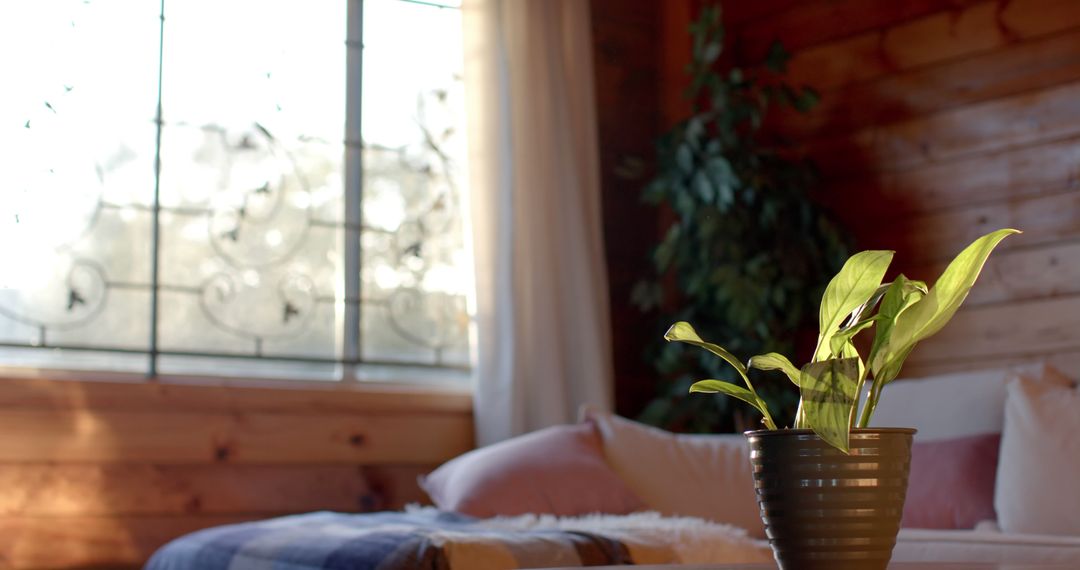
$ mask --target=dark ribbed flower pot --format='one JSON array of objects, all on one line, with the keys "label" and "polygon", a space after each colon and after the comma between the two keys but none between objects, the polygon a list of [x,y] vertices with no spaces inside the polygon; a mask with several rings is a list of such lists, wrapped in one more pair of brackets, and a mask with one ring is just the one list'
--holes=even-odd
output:
[{"label": "dark ribbed flower pot", "polygon": [[781,570],[884,570],[888,565],[899,529],[908,480],[913,429],[883,428],[851,430],[849,456],[832,447],[809,430],[768,430],[745,432],[750,444],[756,491],[767,535]]}]

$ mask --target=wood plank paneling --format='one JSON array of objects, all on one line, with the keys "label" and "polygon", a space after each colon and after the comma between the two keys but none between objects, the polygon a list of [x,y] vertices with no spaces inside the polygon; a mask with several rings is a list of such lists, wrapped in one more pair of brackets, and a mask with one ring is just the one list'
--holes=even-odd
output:
[{"label": "wood plank paneling", "polygon": [[[761,50],[772,31],[789,34],[782,39],[795,48],[790,77],[821,89],[824,104],[809,118],[786,113],[769,119],[771,131],[797,142],[822,170],[820,197],[853,230],[861,248],[890,248],[898,251],[894,269],[932,281],[956,253],[981,234],[1003,227],[1018,227],[1026,233],[1006,240],[991,258],[965,305],[944,330],[915,349],[902,374],[906,376],[1004,366],[1044,359],[1065,368],[1080,369],[1080,3],[1067,0],[883,3],[838,0],[803,4],[746,22],[736,36],[747,41],[743,54]],[[825,23],[826,15],[843,15],[846,22]]]},{"label": "wood plank paneling", "polygon": [[826,98],[834,98],[833,90],[852,83],[864,82],[908,70],[982,53],[991,52],[1015,42],[1040,37],[1080,26],[1080,5],[1073,0],[1012,0],[1004,5],[996,0],[989,0],[958,10],[939,12],[888,28],[877,29],[865,34],[813,47],[796,53],[789,65],[789,77],[795,84],[808,84],[826,93]]},{"label": "wood plank paneling", "polygon": [[261,387],[249,385],[200,385],[145,381],[141,378],[130,382],[100,381],[87,382],[74,380],[88,376],[82,373],[65,374],[57,371],[25,372],[36,377],[10,376],[0,378],[5,387],[0,393],[0,408],[25,408],[59,410],[111,410],[227,412],[235,411],[313,414],[331,413],[352,414],[397,412],[471,414],[471,392],[434,387],[400,387],[330,383],[282,383],[285,387]]},{"label": "wood plank paneling", "polygon": [[4,556],[0,561],[4,568],[50,569],[59,568],[102,569],[139,568],[157,548],[178,536],[208,527],[254,520],[262,517],[194,515],[177,517],[22,517],[0,516],[0,552]]},{"label": "wood plank paneling", "polygon": [[814,142],[807,151],[827,176],[836,177],[847,173],[904,169],[954,160],[968,156],[1080,135],[1080,83],[1073,82],[1056,88],[990,101],[932,115],[861,130],[853,134]]},{"label": "wood plank paneling", "polygon": [[1026,233],[1006,239],[998,246],[997,251],[1080,238],[1080,192],[1071,191],[1063,193],[991,203],[971,207],[885,221],[873,222],[864,227],[856,227],[866,247],[897,249],[897,259],[907,264],[919,264],[950,259],[978,237],[1000,228],[1020,228]]},{"label": "wood plank paneling", "polygon": [[790,51],[801,51],[811,46],[878,29],[889,24],[895,24],[945,10],[962,8],[976,2],[969,0],[907,0],[903,2],[868,2],[864,0],[819,0],[812,2],[802,2],[794,6],[766,16],[758,13],[758,18],[736,29],[740,49],[745,61],[754,62],[760,60],[774,40],[781,40]]},{"label": "wood plank paneling", "polygon": [[415,482],[417,477],[430,471],[434,466],[384,466],[373,472],[373,467],[328,465],[250,465],[70,464],[0,463],[0,516],[91,516],[120,515],[268,514],[328,510],[349,512],[396,508],[411,502],[426,502]]},{"label": "wood plank paneling", "polygon": [[973,359],[948,359],[937,361],[922,359],[905,363],[902,373],[902,378],[915,378],[957,372],[1006,368],[1040,361],[1048,363],[1076,382],[1080,382],[1080,350],[1071,350],[1067,351],[1059,351],[1049,354],[1041,352],[1036,353],[988,357],[981,357]]},{"label": "wood plank paneling", "polygon": [[890,218],[981,204],[1011,202],[1019,199],[1080,189],[1080,138],[1072,138],[1049,143],[1004,150],[907,170],[878,172],[848,179],[837,179],[831,182],[822,197],[841,216],[853,221]]},{"label": "wood plank paneling", "polygon": [[399,508],[410,502],[427,503],[416,477],[472,447],[471,406],[468,394],[378,387],[345,389],[258,388],[110,382],[85,382],[17,378],[0,380],[0,430],[9,436],[0,439],[0,568],[139,568],[154,549],[181,534],[215,525],[318,510],[356,512]]},{"label": "wood plank paneling", "polygon": [[829,93],[811,113],[801,114],[791,111],[775,114],[786,123],[787,131],[816,136],[840,133],[869,125],[893,122],[970,104],[1058,85],[1080,79],[1080,60],[1075,56],[1080,49],[1080,28],[1071,32],[1033,41],[1013,44],[1008,48],[953,62],[903,73],[892,74],[877,81],[852,85]]},{"label": "wood plank paneling", "polygon": [[196,463],[200,462],[265,463],[431,464],[444,461],[470,449],[472,444],[471,420],[466,416],[406,414],[384,415],[345,415],[337,414],[303,415],[249,413],[219,414],[141,412],[94,410],[66,412],[7,410],[0,417],[0,433],[30,433],[33,437],[0,439],[0,461]]},{"label": "wood plank paneling", "polygon": [[949,324],[931,340],[921,344],[911,357],[912,362],[1001,358],[1007,356],[1049,354],[1059,351],[1068,352],[1080,346],[1080,297],[1070,296],[960,309]]},{"label": "wood plank paneling", "polygon": [[[1080,241],[1066,241],[1033,247],[1021,247],[995,253],[988,261],[977,283],[971,291],[965,303],[967,307],[989,304],[1004,304],[1018,301],[1080,294]],[[911,271],[912,276],[926,280],[936,279],[944,270],[946,263],[942,262],[928,267],[918,267]]]}]

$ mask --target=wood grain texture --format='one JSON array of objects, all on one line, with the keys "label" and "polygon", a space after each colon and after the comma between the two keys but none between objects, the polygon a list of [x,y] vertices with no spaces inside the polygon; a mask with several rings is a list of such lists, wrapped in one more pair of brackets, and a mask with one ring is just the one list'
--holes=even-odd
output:
[{"label": "wood grain texture", "polygon": [[1080,135],[1080,83],[1074,82],[1059,87],[990,101],[896,123],[868,128],[852,134],[809,143],[808,153],[827,176],[835,177],[854,172],[898,170],[951,161],[965,157]]},{"label": "wood grain texture", "polygon": [[1070,350],[1058,351],[1048,354],[1042,352],[1023,355],[1010,355],[995,357],[982,357],[971,359],[949,359],[937,361],[923,359],[904,363],[902,378],[916,378],[949,373],[991,369],[998,369],[1038,362],[1045,362],[1053,366],[1075,382],[1080,381],[1080,348]]},{"label": "wood grain texture", "polygon": [[[897,249],[894,271],[932,281],[955,254],[980,235],[1002,227],[1018,227],[1026,233],[1006,240],[990,259],[964,307],[942,332],[918,346],[905,367],[904,376],[970,370],[1046,360],[1065,368],[1080,369],[1080,4],[1069,0],[1025,0],[906,4],[902,7],[839,1],[785,7],[778,12],[748,21],[737,36],[749,42],[743,53],[762,49],[768,31],[791,30],[789,46],[795,46],[791,79],[821,89],[824,104],[806,119],[787,113],[770,119],[770,131],[795,140],[822,171],[821,198],[853,231],[860,247]],[[833,26],[824,23],[826,13],[850,19]]]},{"label": "wood grain texture", "polygon": [[260,387],[248,385],[202,385],[156,382],[79,381],[71,379],[82,375],[50,371],[36,372],[26,371],[36,377],[6,375],[0,379],[4,387],[0,392],[0,408],[67,410],[137,410],[141,411],[256,412],[306,414],[340,413],[347,414],[407,412],[411,413],[470,414],[472,406],[471,395],[468,391],[435,388],[376,386],[336,383],[331,384],[311,383],[300,386],[294,383],[289,387]]},{"label": "wood grain texture", "polygon": [[1013,0],[1003,4],[995,0],[988,0],[961,9],[937,12],[917,19],[878,29],[856,36],[820,45],[798,52],[789,63],[789,77],[795,84],[806,84],[826,93],[826,98],[833,97],[833,91],[842,86],[873,80],[909,70],[955,60],[978,54],[992,53],[1013,43],[1057,33],[1080,26],[1080,6],[1072,0]]},{"label": "wood grain texture", "polygon": [[851,221],[862,219],[885,219],[975,205],[1008,202],[1030,197],[1080,190],[1080,138],[1070,138],[1053,142],[1011,149],[900,171],[877,172],[851,178],[833,180],[820,197],[841,216]]},{"label": "wood grain texture", "polygon": [[[1080,241],[1065,241],[1030,247],[1021,247],[995,253],[987,262],[978,280],[965,302],[965,306],[970,307],[989,304],[1006,304],[1020,301],[1080,294]],[[911,269],[911,276],[927,280],[936,279],[945,268],[945,262],[917,268]]]},{"label": "wood grain texture", "polygon": [[82,569],[97,568],[115,570],[121,568],[139,568],[156,549],[178,536],[208,527],[254,520],[261,517],[193,515],[176,517],[22,517],[0,516],[0,565],[5,568],[34,569],[78,568]]},{"label": "wood grain texture", "polygon": [[912,362],[942,362],[961,360],[1018,358],[1080,350],[1080,296],[1069,296],[1042,300],[1020,301],[1007,304],[962,308],[948,325],[933,338],[919,345],[910,358]]},{"label": "wood grain texture", "polygon": [[467,395],[377,388],[369,393],[332,389],[282,389],[26,379],[0,380],[0,430],[11,435],[0,439],[0,568],[91,568],[140,567],[155,548],[181,534],[220,524],[319,510],[357,512],[400,508],[409,503],[428,503],[416,477],[472,447],[472,428]]},{"label": "wood grain texture", "polygon": [[1080,48],[1080,29],[1072,32],[1010,45],[1006,48],[931,67],[893,74],[876,81],[856,84],[827,93],[821,104],[810,113],[802,114],[791,111],[775,114],[784,124],[786,132],[809,136],[823,136],[845,132],[877,124],[886,124],[963,106],[1063,84],[1080,79],[1080,58],[1075,57]]},{"label": "wood grain texture", "polygon": [[472,448],[472,426],[469,417],[410,414],[380,415],[344,415],[340,414],[298,415],[251,413],[174,413],[97,410],[69,411],[40,411],[6,410],[0,417],[0,432],[31,434],[27,437],[0,439],[0,461],[21,461],[155,463],[263,463],[430,464],[444,461]]},{"label": "wood grain texture", "polygon": [[789,50],[798,52],[815,45],[875,30],[941,11],[961,9],[976,2],[969,0],[907,0],[903,2],[869,2],[862,0],[820,0],[812,2],[802,2],[790,7],[778,6],[781,10],[768,15],[758,14],[756,19],[736,29],[736,33],[743,58],[750,62],[759,61],[773,41],[780,39]]},{"label": "wood grain texture", "polygon": [[326,510],[353,512],[398,508],[410,502],[428,502],[416,482],[417,477],[431,471],[435,466],[387,466],[379,467],[324,465],[228,465],[96,464],[0,463],[0,516],[105,516],[132,515],[269,514]]},{"label": "wood grain texture", "polygon": [[1007,251],[1013,248],[1055,243],[1080,237],[1080,191],[1069,191],[1063,193],[997,202],[886,221],[880,220],[856,227],[865,247],[896,249],[898,260],[907,265],[950,260],[965,247],[980,236],[1000,228],[1016,228],[1024,230],[1024,234],[1008,238],[997,247],[997,252]]}]

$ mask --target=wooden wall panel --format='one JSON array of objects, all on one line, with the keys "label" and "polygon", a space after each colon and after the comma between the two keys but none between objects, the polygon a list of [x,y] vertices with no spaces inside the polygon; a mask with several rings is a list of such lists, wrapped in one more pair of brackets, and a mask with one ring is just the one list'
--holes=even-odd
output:
[{"label": "wooden wall panel", "polygon": [[1041,299],[972,307],[957,313],[953,321],[933,338],[918,347],[919,358],[926,361],[942,361],[952,359],[972,360],[1010,354],[1050,354],[1070,350],[1080,345],[1080,309],[1080,297],[1069,296],[1047,299]]},{"label": "wooden wall panel", "polygon": [[896,269],[918,278],[933,280],[951,257],[975,237],[1001,227],[1018,227],[1026,233],[1006,240],[989,263],[963,309],[945,329],[914,352],[903,374],[909,376],[1004,366],[1036,360],[1049,360],[1076,378],[1080,373],[1080,3],[1064,0],[865,2],[858,0],[831,0],[784,5],[737,24],[746,64],[776,35],[794,51],[790,78],[819,89],[824,103],[811,115],[782,114],[771,119],[770,129],[796,141],[822,167],[821,199],[853,230],[860,246],[898,249]]},{"label": "wooden wall panel", "polygon": [[471,402],[467,393],[371,387],[369,391],[336,388],[292,389],[0,378],[0,433],[9,434],[0,438],[0,568],[139,567],[156,547],[177,536],[206,526],[320,510],[359,512],[399,508],[408,503],[429,502],[415,481],[440,463],[472,448]]},{"label": "wooden wall panel", "polygon": [[811,85],[828,94],[838,87],[858,82],[864,82],[905,71],[997,50],[1011,43],[1056,33],[1080,26],[1080,7],[1072,0],[1012,0],[1004,4],[996,0],[986,0],[959,10],[939,11],[908,22],[876,29],[864,34],[818,45],[797,52],[789,64],[789,77],[793,82]]},{"label": "wooden wall panel", "polygon": [[11,438],[0,440],[0,461],[119,462],[183,463],[206,462],[301,464],[322,463],[383,464],[430,464],[444,460],[471,449],[472,427],[467,416],[406,414],[390,415],[300,415],[248,413],[232,414],[166,413],[131,411],[81,411],[65,412],[8,410],[0,415],[0,432],[13,433],[23,431],[34,434],[29,438]]},{"label": "wooden wall panel", "polygon": [[[977,285],[972,290],[965,303],[969,307],[987,304],[1007,304],[1018,301],[1080,294],[1080,241],[1062,241],[1043,246],[1015,248],[995,254],[986,264]],[[912,269],[911,274],[928,278],[941,274],[945,267],[945,263],[939,263],[929,267]]]},{"label": "wooden wall panel", "polygon": [[208,527],[257,520],[263,516],[208,516],[195,515],[176,517],[121,517],[14,517],[0,516],[0,553],[4,554],[0,562],[6,568],[48,569],[67,568],[111,570],[140,568],[155,550],[173,538]]},{"label": "wooden wall panel", "polygon": [[788,6],[767,15],[759,14],[757,19],[735,29],[741,54],[749,63],[758,61],[774,41],[781,40],[789,50],[801,51],[808,47],[862,33],[873,31],[894,24],[950,9],[960,8],[975,3],[969,0],[908,0],[901,2],[869,2],[862,0],[815,0]]},{"label": "wooden wall panel", "polygon": [[776,115],[789,124],[791,132],[819,136],[848,131],[861,125],[896,121],[980,102],[1054,86],[1080,77],[1080,61],[1075,57],[1080,45],[1080,29],[1075,28],[1067,33],[1011,45],[1006,48],[955,61],[886,76],[877,81],[858,83],[829,92],[812,114],[803,115],[793,112]]},{"label": "wooden wall panel", "polygon": [[853,220],[884,219],[987,203],[1001,203],[1029,197],[1072,191],[1080,187],[1080,139],[1071,138],[1063,140],[988,153],[899,171],[878,171],[851,178],[832,179],[823,196],[839,214]]},{"label": "wooden wall panel", "polygon": [[[631,301],[632,288],[650,269],[648,252],[658,238],[659,224],[655,210],[643,204],[640,197],[645,183],[653,174],[654,142],[661,124],[661,97],[680,97],[681,85],[662,76],[665,55],[680,54],[680,49],[668,50],[662,38],[669,28],[685,37],[686,20],[693,0],[590,0],[600,156],[603,225],[612,327],[614,371],[616,380],[615,403],[617,412],[631,417],[637,415],[651,397],[655,382],[652,370],[642,357],[654,328],[650,317],[642,314]],[[670,9],[679,12],[682,17],[668,18]]]},{"label": "wooden wall panel", "polygon": [[950,259],[967,245],[980,236],[1000,228],[1013,227],[1022,229],[1026,233],[1004,240],[996,251],[1006,251],[1015,247],[1049,244],[1080,237],[1080,192],[1069,191],[1060,194],[981,204],[976,206],[861,225],[853,225],[867,247],[896,248],[898,258],[907,263],[924,263]]},{"label": "wooden wall panel", "polygon": [[388,508],[414,502],[426,502],[420,493],[407,490],[405,483],[415,487],[416,478],[430,471],[430,466],[260,465],[210,465],[200,464],[166,465],[144,463],[128,464],[65,463],[2,463],[0,467],[0,516],[66,516],[236,514],[264,514],[329,510],[349,512]]},{"label": "wooden wall panel", "polygon": [[980,154],[1080,135],[1080,83],[1074,82],[1062,86],[986,102],[894,123],[865,126],[855,133],[827,139],[808,141],[808,153],[830,177],[853,173],[908,169],[934,163],[940,163]]}]

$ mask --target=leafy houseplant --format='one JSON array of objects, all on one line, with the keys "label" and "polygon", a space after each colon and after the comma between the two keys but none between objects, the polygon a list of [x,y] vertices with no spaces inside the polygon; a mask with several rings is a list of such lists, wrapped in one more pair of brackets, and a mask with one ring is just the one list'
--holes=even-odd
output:
[{"label": "leafy houseplant", "polygon": [[[812,360],[800,368],[778,352],[751,357],[746,366],[724,347],[704,341],[686,321],[671,326],[664,338],[705,348],[736,369],[744,386],[715,379],[694,382],[689,392],[726,394],[750,404],[761,413],[766,430],[746,432],[751,444],[759,501],[774,551],[781,568],[816,569],[885,568],[891,555],[903,505],[913,429],[867,428],[886,385],[895,379],[915,345],[941,330],[962,304],[991,252],[1003,239],[1019,230],[1001,229],[978,238],[954,258],[932,287],[901,275],[888,284],[882,282],[894,253],[890,251],[863,251],[852,256],[825,289],[819,309],[820,330]],[[747,375],[749,369],[780,371],[798,388],[801,396],[793,430],[780,430]],[[854,342],[856,336],[873,333],[865,360]]]},{"label": "leafy houseplant", "polygon": [[[738,355],[792,351],[798,334],[812,327],[814,308],[827,281],[840,267],[849,253],[846,236],[813,201],[808,190],[815,178],[810,164],[786,157],[777,141],[764,141],[760,128],[769,110],[780,105],[808,111],[819,98],[812,89],[792,87],[782,82],[787,53],[776,43],[763,65],[742,69],[721,63],[725,35],[718,6],[708,6],[691,25],[692,48],[686,97],[692,104],[691,113],[660,138],[657,145],[657,172],[644,191],[644,200],[671,213],[671,223],[651,254],[653,274],[636,283],[632,300],[642,311],[655,313],[658,333],[676,319],[703,323],[702,332]],[[717,432],[739,427],[738,411],[723,401],[687,397],[686,389],[696,377],[719,375],[723,370],[717,361],[660,341],[646,354],[661,379],[658,393],[641,414],[642,421],[676,431]],[[780,384],[769,384],[759,394],[779,416],[793,416],[797,400],[796,391]]]}]

